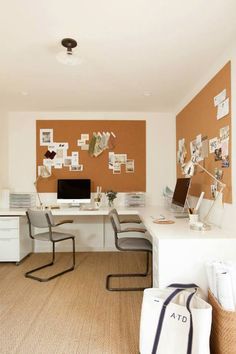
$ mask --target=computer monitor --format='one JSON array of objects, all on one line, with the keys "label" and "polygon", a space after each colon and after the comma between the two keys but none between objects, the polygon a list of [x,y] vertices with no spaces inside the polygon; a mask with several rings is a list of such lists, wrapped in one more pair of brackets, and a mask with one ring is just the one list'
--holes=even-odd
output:
[{"label": "computer monitor", "polygon": [[172,200],[172,205],[180,207],[184,209],[187,198],[188,193],[190,185],[191,178],[178,178],[176,184]]},{"label": "computer monitor", "polygon": [[57,191],[57,202],[60,203],[68,203],[72,205],[73,206],[77,206],[81,203],[90,203],[91,201],[91,180],[89,179],[60,179],[58,180]]}]

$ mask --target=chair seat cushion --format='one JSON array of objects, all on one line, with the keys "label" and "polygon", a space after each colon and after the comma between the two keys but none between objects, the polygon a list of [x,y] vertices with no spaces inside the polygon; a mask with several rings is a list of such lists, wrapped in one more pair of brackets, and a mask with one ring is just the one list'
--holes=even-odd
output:
[{"label": "chair seat cushion", "polygon": [[121,224],[122,223],[141,223],[141,220],[139,216],[137,215],[129,215],[131,216],[126,217],[128,216],[119,216]]},{"label": "chair seat cushion", "polygon": [[[72,234],[57,232],[52,232],[52,237],[54,241],[58,241],[60,240],[69,238],[74,237]],[[41,233],[34,235],[34,238],[38,240],[45,241],[51,241],[50,239],[49,232],[43,232],[45,233]]]},{"label": "chair seat cushion", "polygon": [[142,233],[146,233],[147,230],[145,228],[137,227],[125,227],[124,229],[123,227],[121,231],[124,233],[125,232],[135,232]]},{"label": "chair seat cushion", "polygon": [[152,251],[152,245],[150,241],[146,239],[142,238],[128,237],[123,237],[118,239],[118,246],[123,250],[127,250],[148,251]]}]

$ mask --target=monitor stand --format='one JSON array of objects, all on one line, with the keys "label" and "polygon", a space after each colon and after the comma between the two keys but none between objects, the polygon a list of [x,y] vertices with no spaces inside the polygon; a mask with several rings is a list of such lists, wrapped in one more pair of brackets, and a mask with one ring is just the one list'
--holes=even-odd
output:
[{"label": "monitor stand", "polygon": [[71,203],[70,202],[69,207],[73,207],[71,208],[75,207],[80,208],[81,204],[79,203]]},{"label": "monitor stand", "polygon": [[179,206],[172,204],[171,208],[171,212],[173,213],[175,218],[180,219],[185,218],[189,218],[188,208],[184,207],[186,208],[177,207]]}]

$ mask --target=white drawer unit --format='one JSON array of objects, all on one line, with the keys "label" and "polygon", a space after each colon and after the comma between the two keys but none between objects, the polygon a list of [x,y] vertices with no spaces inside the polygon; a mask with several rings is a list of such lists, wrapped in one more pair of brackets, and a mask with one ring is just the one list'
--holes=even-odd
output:
[{"label": "white drawer unit", "polygon": [[5,262],[19,262],[32,251],[32,241],[29,236],[28,230],[28,226],[27,221],[25,216],[2,216],[0,219],[0,261]]},{"label": "white drawer unit", "polygon": [[11,217],[5,216],[7,217],[3,216],[5,217],[0,217],[0,230],[5,229],[18,229],[19,227],[19,217]]}]

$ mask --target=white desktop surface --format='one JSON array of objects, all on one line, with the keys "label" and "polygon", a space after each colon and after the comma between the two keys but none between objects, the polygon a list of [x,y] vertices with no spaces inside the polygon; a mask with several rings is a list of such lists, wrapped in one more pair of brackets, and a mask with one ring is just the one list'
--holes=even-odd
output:
[{"label": "white desktop surface", "polygon": [[[94,209],[90,209],[85,207],[84,209],[75,207],[68,207],[66,208],[62,207],[59,209],[53,209],[51,210],[53,215],[58,216],[69,215],[73,216],[79,215],[90,216],[107,216],[109,213],[110,209],[107,207],[100,208],[96,210]],[[122,208],[117,208],[119,214],[126,215],[136,215],[138,214],[138,210],[133,208],[125,208],[120,207]]]},{"label": "white desktop surface", "polygon": [[2,208],[0,210],[0,216],[24,216],[25,214],[25,209],[22,208],[18,209],[12,208],[8,209]]},{"label": "white desktop surface", "polygon": [[[147,207],[139,210],[139,214],[148,231],[151,234],[153,246],[153,287],[165,287],[173,283],[195,283],[202,289],[204,294],[207,295],[208,286],[205,266],[206,262],[214,260],[231,260],[236,262],[236,235],[227,231],[227,232],[217,227],[212,226],[211,230],[207,231],[196,231],[190,229],[188,219],[176,219],[172,213],[160,207]],[[168,219],[174,220],[175,224],[157,224],[153,222],[153,218],[157,218],[163,215]]]},{"label": "white desktop surface", "polygon": [[[77,216],[81,215],[82,216],[105,216],[109,214],[110,209],[106,207],[101,208],[97,209],[91,208],[87,208],[85,207],[84,209],[77,207],[64,207],[64,206],[57,209],[45,209],[47,210],[51,210],[52,214],[56,216],[67,216],[65,215]],[[0,216],[24,216],[26,211],[26,209],[22,208],[17,209],[13,208],[9,208],[11,209],[0,209]],[[117,208],[118,212],[123,215],[136,215],[139,213],[137,208],[130,208],[120,207],[122,208]]]},{"label": "white desktop surface", "polygon": [[[167,210],[163,207],[157,206],[153,206],[151,207],[139,208],[137,211],[142,220],[152,237],[156,237],[159,239],[205,239],[215,239],[236,238],[236,236],[232,233],[225,231],[218,227],[214,226],[211,227],[211,230],[205,231],[197,231],[190,229],[189,222],[188,218],[175,218],[174,213]],[[175,222],[172,224],[159,224],[152,222],[156,219],[160,218],[160,216],[164,216],[167,219]]]},{"label": "white desktop surface", "polygon": [[[164,287],[172,283],[195,283],[201,287],[206,295],[207,291],[207,281],[205,267],[206,261],[218,260],[222,259],[236,261],[236,237],[233,233],[227,232],[217,227],[212,227],[211,231],[195,231],[190,229],[188,219],[176,219],[173,214],[169,212],[162,207],[155,206],[149,207],[148,206],[141,208],[129,208],[121,207],[117,209],[119,214],[124,215],[133,215],[138,214],[141,218],[151,236],[153,247],[153,279],[154,287]],[[83,220],[79,226],[75,223],[68,226],[68,232],[72,226],[72,232],[80,232],[84,222],[84,232],[88,233],[88,228],[91,229],[90,233],[85,241],[86,242],[93,238],[95,249],[89,246],[87,250],[115,250],[113,245],[114,239],[112,229],[107,216],[109,212],[109,208],[102,208],[98,210],[82,210],[76,207],[68,208],[52,209],[52,214],[59,217],[68,216],[73,216],[78,221]],[[0,216],[20,216],[25,215],[25,209],[0,209]],[[168,219],[174,220],[174,224],[157,224],[152,221],[161,215],[163,215]],[[82,243],[78,249],[79,251],[85,250]],[[78,234],[78,239],[81,239],[82,232]],[[92,218],[87,221],[88,217]]]}]

